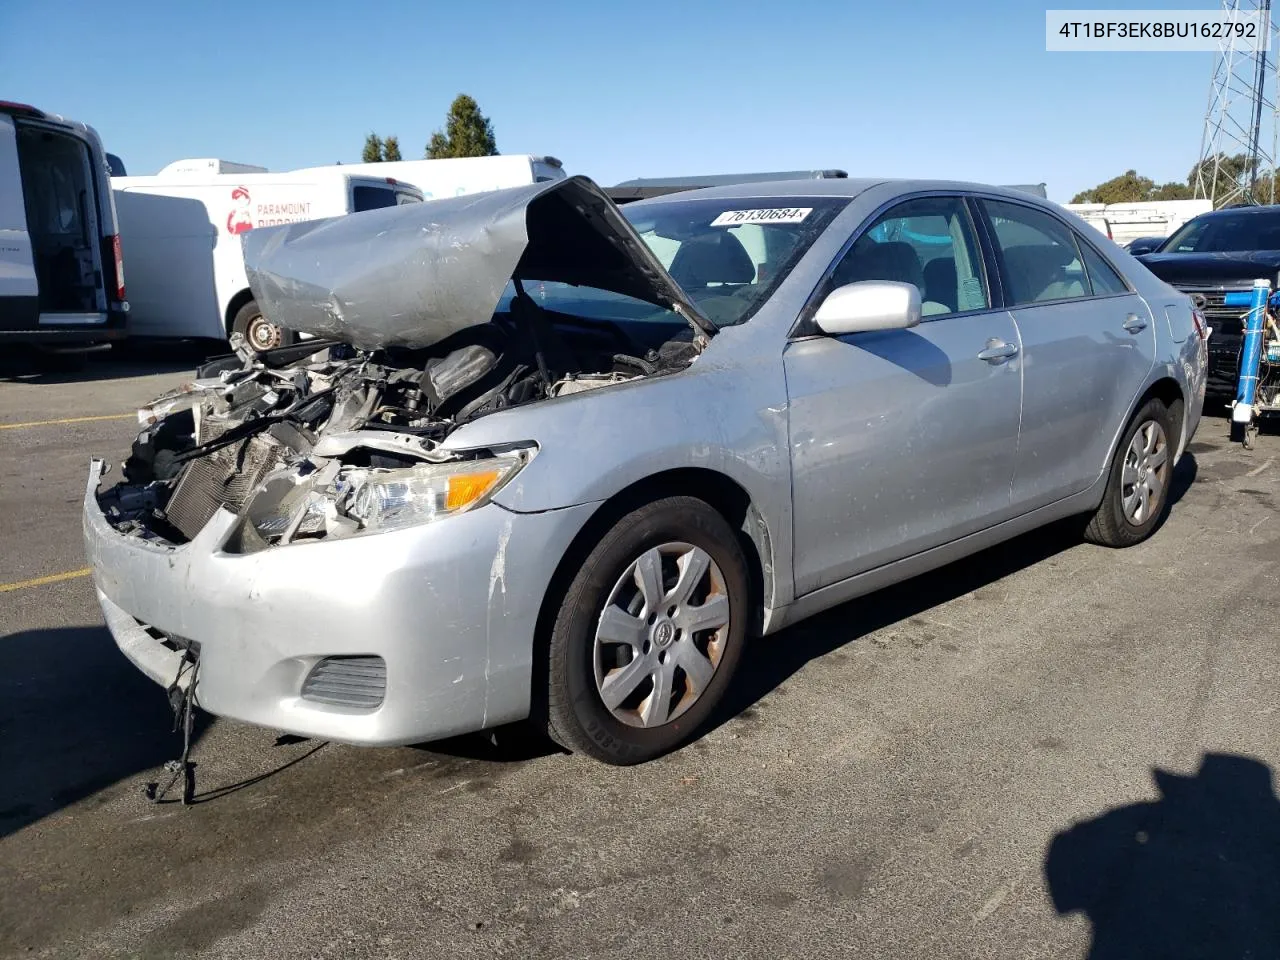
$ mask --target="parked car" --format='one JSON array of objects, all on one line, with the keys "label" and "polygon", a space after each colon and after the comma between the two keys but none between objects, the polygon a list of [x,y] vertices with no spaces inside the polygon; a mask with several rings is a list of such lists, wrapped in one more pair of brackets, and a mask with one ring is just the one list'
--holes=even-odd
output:
[{"label": "parked car", "polygon": [[1252,291],[1254,279],[1268,279],[1275,287],[1280,266],[1280,206],[1240,206],[1208,213],[1190,220],[1156,251],[1138,258],[1152,273],[1196,299],[1213,332],[1209,342],[1209,369],[1208,390],[1216,402],[1234,397],[1238,381],[1245,309],[1225,304],[1227,293]]},{"label": "parked car", "polygon": [[139,414],[146,423],[118,484],[98,491],[106,466],[94,460],[83,505],[86,546],[107,623],[124,653],[152,679],[168,685],[196,660],[198,702],[212,712],[304,735],[368,745],[424,741],[532,717],[562,745],[614,764],[642,761],[677,746],[701,726],[724,696],[747,640],[1055,520],[1082,515],[1090,540],[1119,548],[1148,538],[1167,509],[1173,468],[1199,423],[1205,372],[1204,330],[1189,301],[1059,207],[1013,191],[959,183],[844,179],[732,185],[615,207],[589,179],[573,179],[248,233],[243,244],[251,287],[266,316],[318,339],[235,369],[224,363]]},{"label": "parked car", "polygon": [[348,173],[345,167],[289,173],[271,173],[260,167],[214,159],[177,160],[153,176],[112,177],[124,243],[130,251],[131,334],[140,337],[229,339],[259,350],[292,343],[295,335],[265,318],[249,290],[239,238],[254,228],[349,214],[423,199],[418,187],[383,175]]},{"label": "parked car", "polygon": [[125,294],[122,250],[108,177],[108,160],[97,132],[89,126],[21,104],[0,101],[0,343],[33,345],[55,351],[83,351],[126,337],[128,304]]}]

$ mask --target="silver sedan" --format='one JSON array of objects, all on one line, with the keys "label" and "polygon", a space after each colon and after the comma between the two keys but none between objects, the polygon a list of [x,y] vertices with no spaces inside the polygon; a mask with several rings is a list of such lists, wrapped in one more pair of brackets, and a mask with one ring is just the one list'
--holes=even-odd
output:
[{"label": "silver sedan", "polygon": [[1006,189],[950,182],[830,180],[722,186],[616,208],[590,180],[575,179],[250,232],[243,246],[255,299],[267,316],[314,339],[209,365],[189,387],[139,412],[145,426],[116,484],[101,484],[106,464],[94,460],[83,508],[86,543],[106,621],[124,653],[157,682],[185,687],[205,710],[303,735],[371,745],[423,741],[530,718],[563,746],[611,763],[637,763],[678,746],[706,721],[730,684],[747,640],[1063,517],[1079,516],[1088,539],[1120,548],[1151,536],[1168,507],[1171,472],[1201,419],[1207,330],[1189,300],[1060,207]]}]

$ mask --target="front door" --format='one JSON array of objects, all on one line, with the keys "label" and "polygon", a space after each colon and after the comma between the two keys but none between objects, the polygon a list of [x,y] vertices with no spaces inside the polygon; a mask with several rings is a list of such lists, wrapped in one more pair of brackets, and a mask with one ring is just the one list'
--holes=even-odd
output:
[{"label": "front door", "polygon": [[967,205],[960,197],[929,197],[905,201],[876,219],[833,270],[828,287],[874,278],[912,283],[922,290],[923,320],[916,328],[836,337],[810,336],[789,343],[784,358],[789,398],[796,591],[800,595],[963,536],[1008,518],[1019,427],[1021,380],[1018,331],[1009,312],[991,308],[984,268]]}]

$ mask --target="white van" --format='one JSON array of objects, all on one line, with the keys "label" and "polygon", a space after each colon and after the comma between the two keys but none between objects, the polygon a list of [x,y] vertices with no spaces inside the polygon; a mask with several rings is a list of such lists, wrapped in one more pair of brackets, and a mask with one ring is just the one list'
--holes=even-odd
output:
[{"label": "white van", "polygon": [[91,127],[20,104],[0,101],[0,343],[33,344],[53,350],[84,350],[125,336],[128,305],[125,296],[122,254],[105,153],[99,136]]},{"label": "white van", "polygon": [[488,157],[410,160],[346,164],[308,169],[313,170],[337,170],[368,175],[387,176],[413,183],[422,190],[424,199],[429,200],[562,179],[566,176],[560,161],[554,157],[529,155],[497,155]]},{"label": "white van", "polygon": [[414,186],[389,177],[348,173],[345,167],[270,174],[264,168],[218,160],[178,160],[154,176],[116,177],[111,179],[124,244],[130,251],[130,336],[177,338],[242,338],[255,350],[293,343],[294,335],[263,317],[248,288],[239,235],[256,227],[330,217],[423,200],[422,192]]}]

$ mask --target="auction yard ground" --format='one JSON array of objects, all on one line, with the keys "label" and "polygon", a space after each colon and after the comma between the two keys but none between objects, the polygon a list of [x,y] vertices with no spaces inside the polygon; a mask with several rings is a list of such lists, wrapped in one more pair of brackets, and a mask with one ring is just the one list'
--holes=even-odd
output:
[{"label": "auction yard ground", "polygon": [[[1251,453],[1226,443],[1227,421],[1211,415],[1177,469],[1172,516],[1150,542],[1122,552],[1082,544],[1068,526],[1039,531],[924,578],[832,611],[751,648],[730,707],[708,733],[671,757],[623,770],[552,752],[508,731],[416,748],[366,750],[287,738],[228,720],[202,723],[197,747],[199,804],[147,804],[141,788],[177,750],[163,694],[120,656],[103,626],[81,550],[80,508],[89,456],[121,461],[136,430],[133,408],[183,379],[193,362],[104,357],[74,375],[0,377],[0,957],[526,957],[1067,957],[1088,953],[1090,919],[1055,909],[1045,865],[1050,843],[1074,823],[1159,796],[1152,768],[1193,775],[1207,752],[1251,756],[1274,771],[1280,763],[1280,437],[1263,435]],[[1079,860],[1113,891],[1107,936],[1132,936],[1132,955],[1158,955],[1193,908],[1125,879],[1141,869],[1143,844],[1158,846],[1162,822],[1207,839],[1172,864],[1171,884],[1230,932],[1230,899],[1207,882],[1222,835],[1254,836],[1262,847],[1280,834],[1280,807],[1223,796],[1208,808],[1152,821]]]}]

